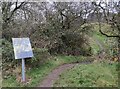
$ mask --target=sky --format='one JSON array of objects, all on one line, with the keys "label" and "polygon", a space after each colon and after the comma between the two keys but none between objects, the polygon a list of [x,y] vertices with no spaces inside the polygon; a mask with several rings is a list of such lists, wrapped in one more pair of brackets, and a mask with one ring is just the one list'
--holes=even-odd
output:
[{"label": "sky", "polygon": [[116,2],[120,1],[120,0],[0,0],[3,2],[17,2],[15,1],[24,2],[22,1],[31,2],[53,2],[51,1],[55,2],[53,1],[58,2],[71,2],[69,1],[74,2],[88,2],[97,1],[101,1],[105,2],[112,1]]}]

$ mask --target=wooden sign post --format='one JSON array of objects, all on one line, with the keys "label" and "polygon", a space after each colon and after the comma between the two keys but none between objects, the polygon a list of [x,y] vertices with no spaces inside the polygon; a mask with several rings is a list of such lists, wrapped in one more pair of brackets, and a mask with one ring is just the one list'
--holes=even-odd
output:
[{"label": "wooden sign post", "polygon": [[22,82],[25,82],[26,81],[25,74],[25,58],[32,57],[33,57],[32,47],[31,46],[29,38],[12,38],[13,45],[14,49],[15,59],[22,59]]}]

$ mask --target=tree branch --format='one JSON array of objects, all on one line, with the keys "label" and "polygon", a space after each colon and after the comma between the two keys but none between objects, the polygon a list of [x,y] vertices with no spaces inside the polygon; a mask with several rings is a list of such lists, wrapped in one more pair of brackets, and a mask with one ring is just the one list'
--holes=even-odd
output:
[{"label": "tree branch", "polygon": [[99,31],[101,34],[106,36],[107,37],[114,37],[119,38],[120,36],[116,35],[110,35],[106,34],[103,32],[102,31],[100,28]]},{"label": "tree branch", "polygon": [[18,7],[17,5],[17,1],[14,9],[13,12],[12,10],[10,15],[6,20],[6,22],[10,20],[16,10],[17,11],[24,3],[25,5],[25,2],[21,2],[21,3]]},{"label": "tree branch", "polygon": [[[99,32],[103,35],[107,37],[113,37],[120,38],[120,35],[109,35],[105,33],[101,30],[101,26],[100,19],[98,16],[99,15],[97,15],[99,26]],[[96,6],[98,6],[102,9],[108,23],[108,20],[105,10],[101,5],[101,1],[98,5],[95,3],[93,4]],[[97,14],[99,14],[98,11]]]}]

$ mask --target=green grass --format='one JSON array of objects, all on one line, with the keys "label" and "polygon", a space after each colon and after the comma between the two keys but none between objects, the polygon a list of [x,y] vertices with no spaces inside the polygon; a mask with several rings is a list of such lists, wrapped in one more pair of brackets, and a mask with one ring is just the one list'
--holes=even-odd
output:
[{"label": "green grass", "polygon": [[31,79],[30,83],[26,85],[21,84],[17,82],[15,76],[11,76],[10,78],[6,79],[3,80],[2,85],[4,87],[20,87],[24,86],[29,87],[35,87],[40,84],[40,83],[44,78],[47,74],[49,74],[52,70],[60,65],[67,63],[75,62],[78,61],[85,60],[85,57],[81,56],[74,57],[72,56],[56,56],[58,57],[54,57],[45,63],[36,68],[30,68],[32,69],[28,71],[27,70],[26,75],[30,77]]},{"label": "green grass", "polygon": [[117,86],[117,81],[118,77],[117,79],[116,63],[113,63],[111,66],[110,64],[106,62],[105,63],[101,63],[97,62],[99,63],[87,64],[88,65],[83,64],[77,65],[73,68],[70,70],[68,70],[64,72],[60,75],[60,79],[59,79],[54,83],[54,87],[103,87],[107,86],[108,87],[113,86]]},{"label": "green grass", "polygon": [[2,82],[2,87],[18,87],[19,85],[16,81],[15,76],[10,76],[12,77],[9,77],[9,79],[5,80],[5,78]]},{"label": "green grass", "polygon": [[[92,51],[94,55],[98,53],[99,53],[99,51],[103,50],[107,50],[107,53],[111,54],[110,53],[111,46],[114,44],[111,44],[110,45],[110,40],[111,40],[112,43],[116,42],[115,41],[115,39],[110,39],[108,38],[100,33],[99,31],[99,27],[98,23],[91,23],[90,25],[94,27],[91,29],[91,34],[93,35],[90,35],[90,36],[92,40],[90,40],[90,44],[92,48]],[[106,32],[109,32],[110,26],[104,23],[103,22],[101,29]]]},{"label": "green grass", "polygon": [[[115,82],[113,78],[111,78],[111,80],[109,80],[109,77],[114,77],[115,76],[113,72],[112,74],[111,71],[117,72],[113,69],[115,69],[115,65],[101,64],[92,64],[88,65],[79,65],[77,66],[73,69],[62,75],[60,81],[57,81],[55,85],[56,87],[59,82],[61,85],[68,86],[100,86],[105,84],[110,85],[115,85]],[[59,56],[53,57],[48,60],[44,63],[42,65],[41,63],[39,67],[31,68],[31,70],[27,70],[26,75],[30,77],[31,79],[30,83],[26,85],[21,84],[16,81],[16,77],[14,76],[9,77],[11,78],[5,79],[3,80],[2,85],[4,87],[19,87],[23,86],[30,87],[35,87],[40,84],[40,83],[44,78],[48,74],[55,68],[62,64],[74,62],[84,60],[88,58],[81,56],[66,56],[63,55]],[[93,26],[94,24],[94,28],[92,30],[92,34],[91,36],[92,40],[90,40],[90,44],[92,48],[93,54],[97,54],[101,49],[99,45],[97,44],[95,40],[98,40],[103,47],[107,49],[111,48],[110,47],[109,41],[107,44],[106,37],[100,34],[98,30],[98,25],[96,23],[92,23]],[[39,56],[44,54],[41,54],[45,51],[47,51],[47,49],[36,48],[34,49],[38,51],[36,54],[38,56],[37,59],[39,58],[39,59],[43,57]],[[109,29],[109,26],[105,24],[104,23],[103,29]],[[99,72],[100,70],[106,76],[102,76],[98,74]],[[100,79],[95,82],[96,77],[97,77],[100,76]],[[86,75],[82,75],[80,71],[84,71],[82,72],[87,74]],[[84,82],[87,82],[84,84],[80,84],[80,82]],[[80,81],[79,81],[80,76],[81,76],[82,80]],[[42,59],[39,61],[45,60],[47,59]],[[85,78],[85,76],[87,76],[90,78]],[[42,52],[40,55],[39,51]],[[79,76],[78,74],[81,74],[81,75]],[[67,82],[68,84],[68,85],[66,84]],[[105,66],[105,70],[104,68]],[[99,71],[98,69],[99,67]],[[78,80],[76,80],[77,78]],[[63,80],[63,84],[62,82]],[[110,82],[108,81],[112,81]],[[65,84],[67,85],[64,85]],[[79,84],[81,85],[78,85]]]},{"label": "green grass", "polygon": [[100,51],[100,47],[99,46],[95,41],[96,40],[89,40],[91,41],[90,45],[92,49],[92,53],[95,55],[96,54]]},{"label": "green grass", "polygon": [[[99,51],[101,51],[102,49],[106,49],[106,45],[108,46],[108,43],[106,43],[106,39],[108,38],[102,35],[99,32],[96,31],[94,31],[92,36],[93,42],[91,42],[91,47],[92,47],[93,51],[94,54],[98,53]],[[106,43],[106,44],[105,44]]]}]

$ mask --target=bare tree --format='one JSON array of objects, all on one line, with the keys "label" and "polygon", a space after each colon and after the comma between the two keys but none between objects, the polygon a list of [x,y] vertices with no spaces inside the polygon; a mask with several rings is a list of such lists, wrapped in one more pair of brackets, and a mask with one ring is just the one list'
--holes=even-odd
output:
[{"label": "bare tree", "polygon": [[3,38],[6,37],[4,38],[9,38],[4,36],[6,36],[6,32],[9,32],[9,29],[6,30],[7,27],[8,29],[9,23],[10,23],[15,12],[22,7],[22,6],[26,4],[25,2],[20,2],[22,3],[18,2],[2,2],[2,27],[3,33],[2,34]]},{"label": "bare tree", "polygon": [[[97,4],[94,2],[93,4],[97,7],[95,8],[99,8],[98,13],[99,15],[100,11],[102,11],[107,22],[111,27],[112,31],[111,30],[111,34],[108,34],[104,32],[101,28],[101,23],[100,19],[102,19],[98,16],[99,27],[99,31],[101,34],[107,36],[105,37],[117,38],[118,40],[118,54],[120,51],[120,1],[118,2],[110,2],[108,3],[104,2],[100,2]],[[118,55],[119,57],[120,60],[120,55]],[[104,7],[103,5],[104,3]]]}]

